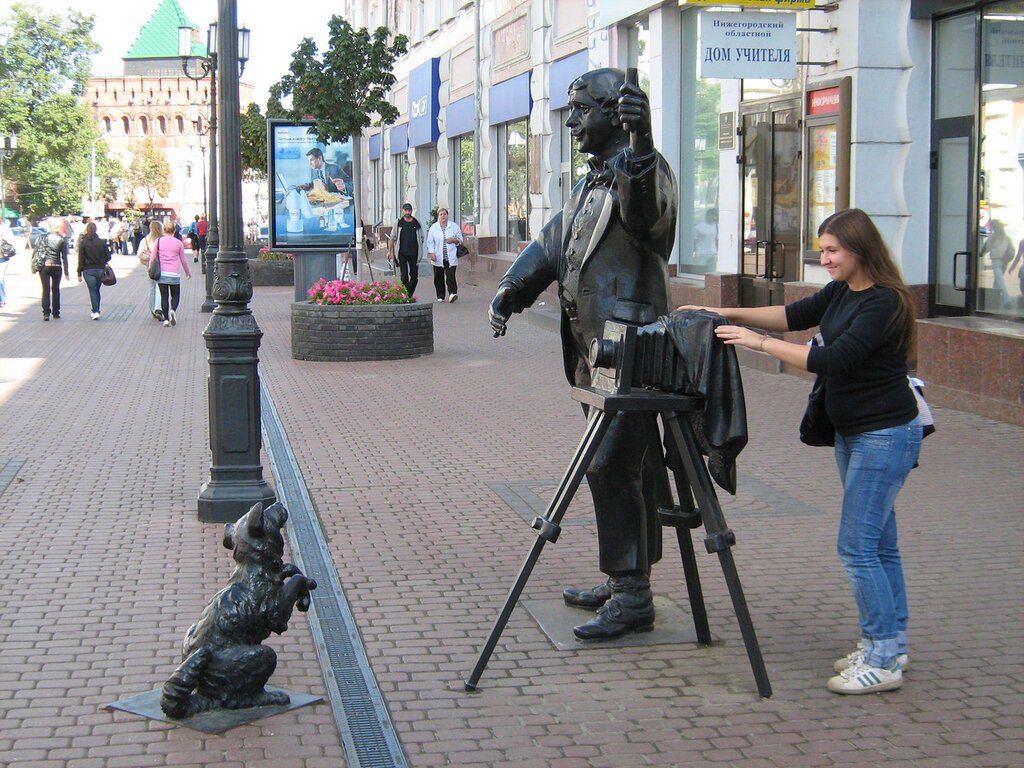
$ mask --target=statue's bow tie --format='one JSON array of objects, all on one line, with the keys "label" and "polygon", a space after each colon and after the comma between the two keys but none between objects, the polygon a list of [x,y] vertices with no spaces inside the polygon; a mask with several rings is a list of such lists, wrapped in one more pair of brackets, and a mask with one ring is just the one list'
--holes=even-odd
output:
[{"label": "statue's bow tie", "polygon": [[593,169],[587,172],[586,177],[586,182],[588,186],[610,186],[613,180],[613,173],[611,169],[607,167],[599,170]]}]

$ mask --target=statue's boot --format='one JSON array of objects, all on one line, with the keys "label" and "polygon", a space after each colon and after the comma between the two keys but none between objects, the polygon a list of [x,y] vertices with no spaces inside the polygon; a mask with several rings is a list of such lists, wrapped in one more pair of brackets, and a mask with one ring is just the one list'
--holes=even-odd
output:
[{"label": "statue's boot", "polygon": [[609,582],[606,582],[588,590],[580,590],[570,587],[563,590],[563,597],[565,604],[569,606],[595,610],[603,606],[611,596],[612,592]]},{"label": "statue's boot", "polygon": [[612,595],[598,611],[595,618],[584,624],[574,627],[574,635],[581,640],[606,640],[615,638],[630,632],[644,632],[652,630],[655,614],[649,576],[643,573],[636,572],[627,575],[611,577],[608,582]]}]

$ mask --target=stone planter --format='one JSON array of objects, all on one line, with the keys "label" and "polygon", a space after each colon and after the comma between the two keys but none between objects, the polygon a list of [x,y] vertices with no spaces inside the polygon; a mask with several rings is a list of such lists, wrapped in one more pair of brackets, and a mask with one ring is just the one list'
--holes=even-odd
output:
[{"label": "stone planter", "polygon": [[291,259],[262,261],[257,259],[248,259],[248,265],[252,286],[290,286],[294,284],[294,263]]},{"label": "stone planter", "polygon": [[295,301],[291,306],[291,335],[292,357],[299,360],[330,361],[392,360],[416,357],[432,353],[433,347],[432,302],[416,302],[408,304],[368,305],[321,305]]}]

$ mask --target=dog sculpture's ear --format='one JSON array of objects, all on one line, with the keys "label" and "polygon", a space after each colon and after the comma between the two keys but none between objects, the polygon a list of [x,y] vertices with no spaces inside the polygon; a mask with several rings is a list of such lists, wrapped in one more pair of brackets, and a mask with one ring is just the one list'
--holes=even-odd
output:
[{"label": "dog sculpture's ear", "polygon": [[235,524],[230,523],[225,525],[224,533],[222,541],[224,547],[230,550],[234,548],[233,537],[234,536]]},{"label": "dog sculpture's ear", "polygon": [[255,538],[262,537],[264,531],[263,508],[261,503],[256,503],[249,511],[247,515],[247,533],[250,537]]}]

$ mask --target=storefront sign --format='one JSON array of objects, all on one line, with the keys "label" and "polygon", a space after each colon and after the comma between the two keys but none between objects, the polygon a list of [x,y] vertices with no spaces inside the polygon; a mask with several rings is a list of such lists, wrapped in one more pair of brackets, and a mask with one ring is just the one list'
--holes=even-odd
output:
[{"label": "storefront sign", "polygon": [[983,54],[984,80],[985,84],[1024,85],[1024,22],[1018,21],[1001,20],[997,21],[986,21],[983,27],[985,48]]},{"label": "storefront sign", "polygon": [[700,16],[700,56],[701,76],[707,78],[732,79],[744,78],[763,79],[792,79],[796,77],[797,48],[796,43],[796,14],[747,12],[733,13],[702,12]]},{"label": "storefront sign", "polygon": [[440,108],[438,94],[440,83],[439,68],[440,58],[433,58],[412,70],[409,77],[409,145],[415,147],[436,143],[439,137],[438,118]]},{"label": "storefront sign", "polygon": [[831,114],[839,111],[840,99],[840,95],[839,86],[813,91],[808,94],[808,106],[807,115],[813,115]]},{"label": "storefront sign", "polygon": [[725,112],[719,114],[719,121],[718,146],[720,150],[735,149],[735,112]]},{"label": "storefront sign", "polygon": [[524,15],[493,31],[493,61],[495,66],[500,66],[516,59],[527,56],[529,52],[529,36],[528,17]]}]

